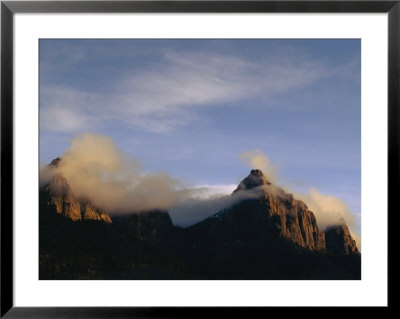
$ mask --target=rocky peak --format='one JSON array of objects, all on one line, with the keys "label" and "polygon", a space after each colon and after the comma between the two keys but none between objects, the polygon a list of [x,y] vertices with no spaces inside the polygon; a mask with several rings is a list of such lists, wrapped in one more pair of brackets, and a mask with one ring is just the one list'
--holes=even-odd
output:
[{"label": "rocky peak", "polygon": [[204,221],[191,227],[197,238],[203,237],[212,242],[214,241],[222,243],[238,240],[245,242],[263,242],[283,238],[311,251],[319,251],[325,249],[325,241],[324,234],[319,229],[314,215],[303,202],[294,198],[292,194],[287,193],[282,189],[271,184],[261,170],[253,169],[247,177],[242,180],[233,194],[241,191],[248,190],[262,186],[269,186],[261,190],[259,196],[252,194],[247,198],[245,192],[243,200],[233,206],[215,214]]},{"label": "rocky peak", "polygon": [[[58,173],[51,178],[46,185],[40,188],[39,197],[42,209],[62,215],[74,221],[89,220],[96,220],[108,223],[113,223],[109,215],[101,210],[93,206],[89,201],[76,197],[67,180],[62,174]],[[57,167],[62,159],[58,157],[51,162],[47,167]]]},{"label": "rocky peak", "polygon": [[259,176],[264,176],[264,175],[261,170],[257,169],[252,169],[250,172],[250,174],[256,176],[261,177]]},{"label": "rocky peak", "polygon": [[271,183],[266,177],[261,170],[257,169],[252,169],[247,177],[241,181],[236,189],[233,193],[235,193],[242,190],[247,190],[264,185],[271,185]]},{"label": "rocky peak", "polygon": [[60,163],[61,159],[62,158],[58,157],[54,159],[53,159],[50,164],[51,165],[58,167],[59,163]]},{"label": "rocky peak", "polygon": [[327,250],[333,253],[340,254],[348,255],[355,254],[359,254],[359,251],[356,245],[356,243],[352,237],[350,232],[347,226],[345,224],[329,227],[325,232],[325,236],[326,246]]}]

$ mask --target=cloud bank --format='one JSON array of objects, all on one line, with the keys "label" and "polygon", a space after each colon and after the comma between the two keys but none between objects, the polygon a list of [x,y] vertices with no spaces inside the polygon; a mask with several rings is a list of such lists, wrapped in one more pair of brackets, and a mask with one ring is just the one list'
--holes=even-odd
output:
[{"label": "cloud bank", "polygon": [[[78,197],[90,200],[95,205],[111,213],[139,212],[154,209],[167,209],[178,203],[191,192],[178,181],[166,173],[162,172],[147,174],[142,173],[141,167],[134,159],[117,148],[113,140],[109,137],[93,134],[83,134],[77,136],[72,140],[70,148],[63,154],[56,173],[60,173],[66,178],[74,193]],[[41,169],[41,183],[45,182],[54,173],[49,173],[47,169]]]},{"label": "cloud bank", "polygon": [[40,185],[45,185],[56,175],[60,174],[65,177],[73,192],[78,198],[90,200],[96,206],[111,214],[142,213],[156,209],[169,211],[174,224],[181,226],[188,226],[202,220],[224,208],[231,206],[242,199],[256,196],[254,192],[242,192],[234,196],[229,196],[237,185],[210,185],[194,186],[186,185],[164,172],[144,173],[141,166],[133,158],[117,148],[114,141],[109,137],[96,134],[85,133],[78,135],[71,141],[71,145],[62,156],[58,166],[48,165],[42,167],[40,173]]}]

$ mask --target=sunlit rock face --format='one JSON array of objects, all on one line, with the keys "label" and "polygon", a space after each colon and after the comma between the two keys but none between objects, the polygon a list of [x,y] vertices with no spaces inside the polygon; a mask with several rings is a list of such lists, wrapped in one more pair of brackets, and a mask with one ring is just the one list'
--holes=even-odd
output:
[{"label": "sunlit rock face", "polygon": [[336,254],[359,254],[356,244],[346,225],[331,227],[324,232],[320,231],[314,213],[310,211],[305,203],[294,198],[293,195],[272,184],[260,170],[254,168],[246,178],[241,181],[231,196],[236,196],[243,192],[253,191],[256,197],[242,201],[232,207],[222,210],[203,221],[189,228],[193,238],[197,238],[200,243],[221,243],[234,242],[238,240],[242,242],[267,242],[281,238],[285,239],[311,251],[326,251]]},{"label": "sunlit rock face", "polygon": [[241,182],[233,193],[235,195],[242,191],[254,190],[258,196],[255,198],[244,200],[240,202],[232,207],[219,212],[200,223],[191,227],[191,232],[196,233],[195,238],[205,238],[204,241],[227,242],[239,240],[245,242],[255,242],[270,241],[274,239],[283,238],[312,251],[318,251],[326,249],[325,234],[319,230],[315,216],[302,201],[294,199],[292,194],[287,193],[282,189],[271,184],[260,170],[252,170],[248,176]]},{"label": "sunlit rock face", "polygon": [[100,215],[100,220],[101,220],[107,223],[112,223],[112,219],[111,218],[107,213],[103,212],[101,212]]},{"label": "sunlit rock face", "polygon": [[325,231],[326,245],[328,250],[334,253],[339,254],[349,255],[354,254],[360,254],[355,241],[352,237],[350,232],[347,226],[343,224],[341,225],[330,227]]},{"label": "sunlit rock face", "polygon": [[325,249],[325,236],[318,228],[315,216],[302,201],[294,199],[292,195],[280,190],[277,194],[266,192],[260,203],[268,213],[267,212],[269,220],[278,233],[280,237],[288,239],[302,247],[312,250],[320,250]]},{"label": "sunlit rock face", "polygon": [[62,215],[75,221],[82,219],[81,206],[79,202],[72,193],[68,184],[65,178],[59,175],[57,175],[51,179],[50,183],[45,186],[41,188],[41,197],[47,199],[46,203],[49,208],[54,208],[57,213]]},{"label": "sunlit rock face", "polygon": [[[83,199],[79,199],[75,196],[68,183],[66,178],[59,174],[57,174],[51,178],[48,183],[40,188],[40,193],[39,195],[42,206],[74,221],[89,220],[94,220],[103,221],[107,223],[112,223],[110,216],[106,213],[96,208],[88,201]],[[57,167],[62,159],[58,158],[53,160],[50,165]]]}]

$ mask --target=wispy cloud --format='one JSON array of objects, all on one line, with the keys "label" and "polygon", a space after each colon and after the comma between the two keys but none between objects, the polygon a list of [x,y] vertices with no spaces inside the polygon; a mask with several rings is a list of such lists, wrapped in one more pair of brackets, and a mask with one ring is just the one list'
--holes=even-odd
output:
[{"label": "wispy cloud", "polygon": [[245,166],[252,169],[256,168],[261,170],[268,179],[270,181],[274,183],[277,181],[278,173],[278,167],[271,164],[270,160],[266,154],[264,154],[260,149],[254,149],[256,150],[247,151],[240,154],[239,153],[239,157],[242,161]]},{"label": "wispy cloud", "polygon": [[200,199],[206,199],[229,195],[233,193],[237,186],[236,184],[226,184],[228,185],[221,184],[213,185],[203,184],[205,185],[200,185],[196,186],[196,194],[193,195]]},{"label": "wispy cloud", "polygon": [[292,89],[305,87],[321,79],[336,73],[324,63],[303,57],[284,56],[255,60],[233,55],[224,55],[210,51],[196,52],[178,52],[169,50],[164,53],[158,62],[141,69],[121,70],[120,79],[102,79],[102,85],[88,92],[77,89],[74,85],[58,84],[41,87],[41,99],[40,103],[42,128],[50,131],[87,129],[88,119],[92,119],[92,123],[105,124],[111,120],[117,121],[140,130],[158,133],[168,133],[181,126],[188,125],[199,117],[200,108],[223,104],[232,105],[246,99],[258,97],[264,100],[286,92]]},{"label": "wispy cloud", "polygon": [[90,94],[77,89],[55,86],[51,86],[49,87],[40,87],[40,129],[44,131],[67,132],[76,132],[93,129],[96,124],[96,117],[93,109],[101,97],[96,94]]}]

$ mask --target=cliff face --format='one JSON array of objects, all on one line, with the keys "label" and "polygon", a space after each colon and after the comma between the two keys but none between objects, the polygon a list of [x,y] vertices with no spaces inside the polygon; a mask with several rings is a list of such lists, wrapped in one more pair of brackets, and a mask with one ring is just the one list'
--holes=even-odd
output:
[{"label": "cliff face", "polygon": [[[41,203],[41,208],[54,211],[74,221],[87,220],[96,220],[108,223],[112,223],[110,216],[106,213],[92,206],[90,202],[76,198],[71,189],[66,179],[60,175],[56,175],[50,179],[48,184],[40,188],[40,192],[39,195]],[[54,160],[51,165],[60,161]]]},{"label": "cliff face", "polygon": [[275,189],[276,193],[266,191],[263,197],[259,202],[259,204],[266,213],[268,217],[269,222],[280,237],[288,239],[302,247],[311,250],[320,250],[325,249],[325,236],[319,229],[314,215],[302,201],[294,199],[292,195],[287,193],[280,189]]},{"label": "cliff face", "polygon": [[315,216],[302,201],[294,199],[292,194],[288,194],[280,188],[272,185],[260,170],[253,170],[238,186],[232,195],[237,195],[243,191],[254,190],[258,196],[240,202],[234,206],[219,212],[199,223],[189,228],[192,237],[198,244],[211,243],[218,243],[222,244],[236,241],[247,242],[266,242],[276,239],[283,238],[311,251],[317,251],[328,250],[335,253],[353,254],[359,252],[346,226],[333,228],[326,233],[319,230]]},{"label": "cliff face", "polygon": [[353,254],[360,254],[355,241],[352,237],[350,231],[346,225],[340,225],[328,228],[325,232],[326,244],[327,249],[332,252],[338,254],[350,255]]}]

